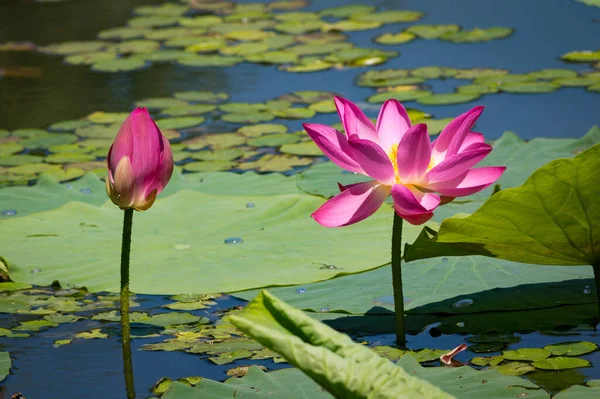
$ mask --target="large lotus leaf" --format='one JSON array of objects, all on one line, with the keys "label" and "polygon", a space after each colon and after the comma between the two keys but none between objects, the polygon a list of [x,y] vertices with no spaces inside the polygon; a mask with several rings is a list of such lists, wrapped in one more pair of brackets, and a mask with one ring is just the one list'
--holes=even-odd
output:
[{"label": "large lotus leaf", "polygon": [[[7,217],[13,218],[57,208],[70,201],[76,201],[99,206],[105,203],[106,199],[105,183],[92,173],[88,173],[83,178],[69,183],[61,184],[49,175],[42,175],[35,186],[27,187],[5,187],[0,189],[0,210],[10,209],[17,211],[15,215],[0,215],[0,219]],[[294,177],[287,177],[277,174],[261,175],[251,172],[241,174],[217,172],[213,173],[202,173],[182,175],[175,171],[169,183],[158,198],[164,198],[178,191],[183,189],[218,195],[248,195],[253,196],[298,193]]]},{"label": "large lotus leaf", "polygon": [[[437,256],[452,244],[457,244],[466,252],[528,263],[551,265],[598,265],[600,261],[600,205],[598,201],[600,194],[600,145],[596,145],[571,159],[558,159],[542,167],[533,173],[522,186],[497,192],[473,214],[465,218],[449,218],[444,221],[434,241],[423,240],[423,245],[416,244],[413,259],[421,259],[431,256]],[[432,245],[431,252],[425,248]]]},{"label": "large lotus leaf", "polygon": [[[536,266],[483,257],[471,256],[449,257],[409,262],[402,265],[405,308],[409,314],[457,313],[462,314],[490,311],[524,310],[563,305],[593,303],[595,299],[594,293],[584,294],[585,287],[593,284],[593,280],[578,280],[582,278],[593,278],[590,267],[556,267],[543,269]],[[353,314],[385,314],[393,311],[394,303],[390,267],[386,266],[369,272],[347,276],[312,284],[273,288],[272,292],[295,307],[316,312],[325,308],[333,312],[345,312]],[[318,266],[333,276],[345,270],[344,264],[325,263]],[[256,295],[257,291],[237,292],[236,297],[248,300]],[[552,303],[547,298],[554,298]]]},{"label": "large lotus leaf", "polygon": [[[565,390],[560,392],[552,398],[557,399],[597,399],[600,395],[600,386],[591,387],[587,387],[576,385]],[[600,8],[600,1],[598,5]]]},{"label": "large lotus leaf", "polygon": [[[360,272],[379,267],[388,261],[391,224],[391,211],[384,208],[359,225],[338,229],[326,229],[314,222],[309,215],[322,204],[322,199],[304,194],[260,196],[242,195],[228,196],[206,194],[188,190],[182,190],[156,202],[150,211],[135,216],[132,251],[132,292],[155,294],[228,292],[274,285],[302,284],[331,278],[338,274],[321,268],[321,264],[344,265],[340,275]],[[92,291],[119,291],[118,257],[119,253],[122,212],[109,201],[100,207],[78,202],[70,202],[58,209],[24,217],[6,218],[0,221],[0,233],[11,245],[3,249],[0,255],[8,261],[10,277],[15,281],[47,286],[56,280],[66,285],[85,286]],[[403,234],[411,242],[419,229],[408,225]],[[365,237],[369,237],[369,251],[364,250]],[[78,251],[66,250],[76,244]],[[37,273],[30,273],[35,269],[43,270]],[[246,207],[250,201],[254,206]]]},{"label": "large lotus leaf", "polygon": [[282,355],[288,362],[297,367],[334,396],[338,398],[358,399],[371,397],[385,399],[400,398],[431,399],[452,397],[434,386],[420,380],[364,345],[353,342],[351,338],[311,318],[300,310],[295,309],[266,291],[263,291],[240,312],[228,318],[239,330],[255,339],[264,346]]},{"label": "large lotus leaf", "polygon": [[7,352],[0,352],[0,381],[4,380],[8,375],[10,371],[11,365],[11,361],[10,354]]}]

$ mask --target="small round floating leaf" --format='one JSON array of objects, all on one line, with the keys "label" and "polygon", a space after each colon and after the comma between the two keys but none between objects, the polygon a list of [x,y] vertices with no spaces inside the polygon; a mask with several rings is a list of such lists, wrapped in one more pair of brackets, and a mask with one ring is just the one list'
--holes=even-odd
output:
[{"label": "small round floating leaf", "polygon": [[324,43],[314,43],[302,44],[291,47],[286,50],[287,51],[295,53],[299,55],[312,55],[327,54],[338,51],[343,50],[349,49],[353,47],[353,43],[343,42],[328,42]]},{"label": "small round floating leaf", "polygon": [[0,155],[0,166],[15,166],[42,162],[44,159],[43,157],[26,154],[20,155]]},{"label": "small round floating leaf", "polygon": [[41,52],[59,55],[69,55],[81,53],[86,53],[97,52],[105,49],[111,44],[106,42],[100,41],[78,41],[74,42],[67,42],[45,46],[37,49]]},{"label": "small round floating leaf", "polygon": [[231,161],[240,157],[243,155],[243,151],[238,148],[226,148],[228,149],[206,150],[197,152],[187,153],[194,159],[204,161]]},{"label": "small round floating leaf", "polygon": [[225,38],[230,40],[241,41],[254,41],[263,40],[275,35],[273,32],[268,32],[260,30],[240,30],[238,31],[233,31],[226,33]]},{"label": "small round floating leaf", "polygon": [[325,26],[325,22],[318,20],[309,20],[307,21],[288,21],[276,24],[274,28],[280,32],[292,34],[299,34],[321,30],[320,29]]},{"label": "small round floating leaf", "polygon": [[222,18],[217,16],[211,15],[205,16],[200,16],[192,18],[183,18],[179,20],[179,24],[185,27],[202,28],[214,26],[222,23]]},{"label": "small round floating leaf", "polygon": [[558,90],[561,86],[555,83],[549,82],[537,81],[539,82],[529,82],[509,83],[500,85],[499,88],[501,91],[511,93],[526,93],[530,94],[535,93],[547,93],[552,92]]},{"label": "small round floating leaf", "polygon": [[528,75],[535,79],[550,80],[560,78],[571,78],[577,76],[577,72],[572,70],[564,69],[542,69],[542,70],[530,72]]},{"label": "small round floating leaf", "polygon": [[535,371],[535,367],[529,363],[519,362],[510,362],[510,363],[499,365],[494,366],[493,369],[505,375],[514,376],[519,376],[530,372]]},{"label": "small round floating leaf", "polygon": [[598,83],[589,86],[588,85],[586,89],[589,91],[594,92],[600,92],[600,82]]},{"label": "small round floating leaf", "polygon": [[155,41],[149,40],[130,40],[119,43],[115,48],[117,52],[122,53],[144,53],[156,51],[160,48],[160,43]]},{"label": "small round floating leaf", "polygon": [[190,128],[202,124],[206,119],[202,117],[179,117],[177,118],[169,118],[156,120],[157,126],[161,129],[181,129]]},{"label": "small round floating leaf", "polygon": [[194,67],[227,66],[232,66],[237,64],[243,61],[243,58],[234,56],[228,56],[206,55],[196,55],[196,56],[178,60],[178,63],[182,65]]},{"label": "small round floating leaf", "polygon": [[277,50],[285,48],[295,43],[294,36],[290,35],[281,34],[277,34],[266,38],[263,42],[267,45],[270,50]]},{"label": "small round floating leaf", "polygon": [[40,135],[47,134],[46,130],[41,129],[37,129],[21,128],[22,129],[18,129],[11,131],[10,135],[25,138],[34,137]]},{"label": "small round floating leaf", "polygon": [[159,51],[148,53],[138,54],[137,57],[148,61],[155,62],[167,62],[176,61],[180,59],[185,58],[192,57],[194,54],[180,50],[159,50]]},{"label": "small round floating leaf", "polygon": [[600,61],[600,50],[593,51],[587,50],[581,51],[574,51],[566,53],[561,56],[561,59],[572,62],[595,62]]},{"label": "small round floating leaf", "polygon": [[188,37],[179,37],[170,39],[162,43],[167,47],[186,48],[198,44],[200,49],[206,48],[206,52],[215,51],[222,45],[223,39],[206,36],[192,36]]},{"label": "small round floating leaf", "polygon": [[346,35],[340,32],[316,32],[300,35],[295,36],[295,41],[302,43],[310,43],[319,44],[335,42],[344,41],[348,38]]},{"label": "small round floating leaf", "polygon": [[37,136],[26,139],[20,142],[27,148],[46,148],[53,145],[65,144],[69,144],[77,141],[77,136],[70,134],[57,134],[59,133],[50,134],[46,134]]},{"label": "small round floating leaf", "polygon": [[375,7],[367,5],[347,5],[345,6],[341,6],[328,8],[324,9],[319,12],[322,16],[325,16],[337,18],[345,18],[350,16],[354,14],[367,14],[375,11]]},{"label": "small round floating leaf", "polygon": [[110,112],[96,111],[86,117],[87,120],[93,123],[100,124],[105,124],[122,123],[129,115],[129,113],[114,113]]},{"label": "small round floating leaf", "polygon": [[453,119],[451,118],[445,118],[443,119],[437,119],[439,120],[432,119],[424,121],[426,124],[428,128],[428,133],[431,135],[435,135],[440,133]]},{"label": "small round floating leaf", "polygon": [[576,368],[587,367],[591,366],[591,364],[588,360],[572,357],[553,357],[542,360],[535,361],[532,365],[538,369],[545,370],[563,370]]},{"label": "small round floating leaf", "polygon": [[193,29],[181,27],[174,27],[172,28],[165,28],[152,30],[144,35],[144,38],[150,40],[158,40],[160,41],[172,39],[174,38],[195,36],[197,37],[206,32],[200,29]]},{"label": "small round floating leaf", "polygon": [[401,102],[408,101],[415,101],[421,98],[432,96],[432,92],[425,90],[414,90],[410,91],[389,91],[378,93],[367,98],[367,102],[372,103],[382,103],[390,99],[395,99]]},{"label": "small round floating leaf", "polygon": [[248,113],[229,113],[222,115],[221,119],[226,122],[232,123],[243,124],[249,123],[254,124],[252,123],[268,122],[276,118],[273,114],[266,112],[250,112]]},{"label": "small round floating leaf", "polygon": [[118,131],[123,120],[119,122],[112,125],[94,125],[84,126],[76,130],[75,133],[77,136],[90,138],[109,139],[114,139]]},{"label": "small round floating leaf", "polygon": [[288,154],[306,156],[322,156],[323,152],[318,148],[315,143],[311,141],[309,142],[295,143],[282,145],[279,150],[280,152]]},{"label": "small round floating leaf", "polygon": [[330,99],[328,100],[324,100],[316,102],[310,105],[309,108],[314,110],[319,113],[333,113],[337,111],[337,109],[333,100],[334,99]]},{"label": "small round floating leaf", "polygon": [[276,147],[280,146],[284,144],[289,144],[296,143],[301,139],[298,135],[287,133],[282,134],[270,134],[252,138],[248,141],[248,145],[255,147]]},{"label": "small round floating leaf", "polygon": [[485,78],[495,76],[501,76],[509,74],[509,71],[505,69],[480,68],[479,68],[473,68],[469,69],[457,69],[454,78],[459,79],[468,79]]},{"label": "small round floating leaf", "polygon": [[91,123],[90,121],[78,119],[79,120],[70,120],[62,121],[54,123],[48,127],[48,130],[53,131],[69,132],[74,131],[79,128],[89,125]]},{"label": "small round floating leaf", "polygon": [[600,84],[600,77],[594,77],[578,76],[580,77],[566,78],[561,78],[553,80],[552,82],[562,86],[569,87],[575,87],[590,86],[596,84]]},{"label": "small round floating leaf", "polygon": [[494,366],[500,364],[505,359],[501,356],[493,356],[491,357],[475,357],[470,360],[470,363],[479,366],[483,367],[486,366]]},{"label": "small round floating leaf", "polygon": [[203,161],[201,162],[193,162],[182,165],[183,170],[189,172],[199,172],[220,171],[232,169],[236,166],[236,162],[224,161]]},{"label": "small round floating leaf", "polygon": [[153,5],[139,6],[134,8],[134,13],[140,15],[157,15],[176,16],[180,16],[186,13],[189,9],[189,7],[172,3],[165,3],[158,5]]},{"label": "small round floating leaf", "polygon": [[409,42],[415,39],[416,36],[412,33],[408,32],[401,32],[397,33],[385,33],[374,38],[375,43],[390,45],[401,44]]},{"label": "small round floating leaf", "polygon": [[81,162],[86,162],[95,160],[96,158],[95,156],[86,154],[78,153],[62,153],[58,154],[54,154],[48,155],[45,159],[46,162],[54,164],[63,164]]},{"label": "small round floating leaf", "polygon": [[286,125],[278,124],[272,124],[269,123],[265,124],[260,124],[241,127],[237,131],[245,136],[250,137],[257,137],[266,134],[272,134],[277,133],[281,134],[285,133],[289,130]]},{"label": "small round floating leaf", "polygon": [[431,116],[431,115],[423,111],[417,109],[407,108],[406,111],[412,122],[419,122],[432,117]]},{"label": "small round floating leaf", "polygon": [[498,85],[486,85],[471,84],[467,85],[456,86],[457,93],[474,94],[491,94],[496,93],[500,90]]},{"label": "small round floating leaf", "polygon": [[445,94],[436,94],[428,96],[423,97],[417,100],[420,104],[427,105],[443,105],[454,104],[467,103],[475,100],[481,97],[479,94],[452,93],[451,93]]},{"label": "small round floating leaf", "polygon": [[270,10],[294,10],[306,7],[308,4],[308,0],[283,0],[281,1],[277,1],[269,3],[267,7]]},{"label": "small round floating leaf", "polygon": [[177,107],[173,107],[161,110],[161,115],[172,116],[181,116],[196,115],[208,113],[214,111],[216,108],[216,106],[211,104],[197,104],[191,105]]},{"label": "small round floating leaf", "polygon": [[159,15],[150,16],[134,17],[128,21],[128,25],[138,28],[163,27],[177,24],[179,20],[179,16]]},{"label": "small round floating leaf", "polygon": [[[52,178],[60,182],[72,180],[81,177],[87,172],[79,168],[72,167],[67,169],[60,169],[52,170],[47,172]],[[106,175],[106,169],[103,169],[102,175]]]},{"label": "small round floating leaf", "polygon": [[457,70],[453,68],[448,68],[433,66],[423,67],[416,68],[410,71],[410,75],[426,79],[450,78],[456,76]]},{"label": "small round floating leaf", "polygon": [[409,71],[405,69],[387,69],[385,70],[370,70],[359,75],[357,79],[357,85],[369,87],[383,87],[404,84],[422,83],[425,79],[409,77]]},{"label": "small round floating leaf", "polygon": [[451,24],[441,25],[437,25],[421,24],[419,25],[415,25],[408,27],[405,31],[413,34],[420,38],[427,39],[436,39],[443,35],[447,33],[453,33],[458,32],[461,28],[457,25]]},{"label": "small round floating leaf", "polygon": [[248,61],[256,63],[271,64],[288,64],[296,62],[298,58],[298,54],[287,51],[268,51],[255,54],[249,55],[245,57]]},{"label": "small round floating leaf", "polygon": [[187,91],[183,92],[178,92],[174,95],[177,99],[195,102],[199,102],[218,103],[227,100],[230,96],[226,93],[222,92],[200,91]]},{"label": "small round floating leaf", "polygon": [[280,66],[279,69],[289,72],[303,73],[320,71],[332,68],[334,64],[315,57],[308,57],[302,59],[297,64],[285,66]]},{"label": "small round floating leaf", "polygon": [[352,66],[361,66],[376,65],[386,61],[389,58],[397,56],[399,52],[387,51],[383,51],[378,49],[362,48],[350,48],[352,49],[342,50],[329,55],[324,60],[335,63],[341,63]]},{"label": "small round floating leaf", "polygon": [[446,41],[450,41],[454,43],[466,43],[483,42],[492,40],[505,38],[511,35],[515,31],[511,28],[499,27],[491,27],[489,28],[475,28],[471,30],[463,30],[456,32],[448,32],[440,36],[439,39]]},{"label": "small round floating leaf", "polygon": [[209,31],[214,33],[225,34],[232,31],[242,30],[249,29],[264,30],[268,29],[271,30],[276,24],[276,22],[271,20],[262,20],[264,21],[259,21],[247,23],[224,23],[213,26],[209,28]]},{"label": "small round floating leaf", "polygon": [[228,55],[246,56],[248,55],[264,53],[269,49],[267,44],[262,42],[249,42],[230,46],[222,47],[218,50],[221,54]]},{"label": "small round floating leaf", "polygon": [[337,31],[345,32],[360,31],[369,30],[378,28],[382,26],[382,22],[372,21],[364,21],[346,20],[342,20],[334,23],[328,23],[323,25],[322,29],[324,32]]},{"label": "small round floating leaf", "polygon": [[247,141],[247,137],[233,133],[221,133],[219,134],[205,135],[184,141],[183,143],[185,147],[191,150],[198,150],[210,146],[214,148],[229,148],[238,146],[245,143]]},{"label": "small round floating leaf", "polygon": [[566,342],[555,344],[545,346],[544,349],[550,352],[554,356],[577,356],[582,355],[593,352],[598,349],[598,345],[591,342],[581,341],[579,342]]},{"label": "small round floating leaf", "polygon": [[299,91],[279,96],[278,99],[283,100],[290,101],[294,103],[312,104],[318,101],[328,100],[332,100],[336,94],[332,92],[320,91]]},{"label": "small round floating leaf", "polygon": [[237,166],[239,169],[248,170],[254,169],[260,172],[283,172],[291,170],[295,167],[310,165],[313,161],[312,159],[286,155],[278,155],[268,154],[255,161],[243,163]]},{"label": "small round floating leaf", "polygon": [[222,104],[218,106],[221,111],[228,113],[246,113],[263,111],[267,109],[267,105],[263,103],[249,103],[233,102]]},{"label": "small round floating leaf", "polygon": [[153,30],[146,28],[120,27],[115,28],[104,30],[98,33],[97,37],[100,39],[114,39],[125,40],[143,37],[146,34]]},{"label": "small round floating leaf", "polygon": [[134,104],[138,107],[145,107],[152,110],[156,110],[166,108],[185,106],[190,105],[189,103],[179,98],[163,97],[159,97],[155,98],[149,98],[138,101]]},{"label": "small round floating leaf", "polygon": [[91,69],[100,72],[124,72],[136,70],[141,69],[149,65],[146,61],[138,58],[122,58],[124,59],[119,59],[103,61],[92,64]]},{"label": "small round floating leaf", "polygon": [[238,22],[242,23],[263,20],[267,19],[271,19],[273,15],[265,12],[259,11],[249,11],[247,12],[242,12],[226,15],[223,19],[227,22]]},{"label": "small round floating leaf", "polygon": [[65,58],[64,61],[65,63],[73,65],[91,65],[102,61],[113,60],[117,58],[117,53],[113,52],[93,52],[91,53],[87,53],[71,55]]},{"label": "small round floating leaf", "polygon": [[278,110],[273,113],[279,118],[290,119],[308,119],[314,117],[316,113],[315,109],[305,108],[286,108],[288,109]]},{"label": "small round floating leaf", "polygon": [[409,22],[413,22],[418,20],[425,16],[423,12],[414,11],[390,10],[385,11],[368,13],[358,13],[350,15],[350,19],[362,22],[377,22],[383,24]]},{"label": "small round floating leaf", "polygon": [[538,348],[520,348],[522,349],[503,351],[502,356],[507,360],[533,361],[542,360],[548,358],[552,353],[547,350]]},{"label": "small round floating leaf", "polygon": [[78,142],[70,144],[64,144],[52,146],[49,147],[48,150],[53,153],[89,153],[93,151],[96,147],[83,145],[82,146],[83,142]]}]

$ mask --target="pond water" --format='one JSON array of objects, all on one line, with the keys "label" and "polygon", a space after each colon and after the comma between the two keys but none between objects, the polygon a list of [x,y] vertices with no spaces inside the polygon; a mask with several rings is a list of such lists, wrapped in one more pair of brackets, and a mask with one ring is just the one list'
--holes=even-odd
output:
[{"label": "pond water", "polygon": [[[227,92],[232,102],[263,102],[298,90],[325,90],[341,94],[366,108],[368,116],[376,116],[380,105],[367,105],[366,98],[374,94],[374,88],[357,86],[354,79],[369,68],[344,68],[306,74],[289,73],[272,66],[244,63],[231,67],[190,68],[172,63],[155,64],[143,70],[121,73],[98,73],[85,66],[66,65],[60,57],[36,52],[0,52],[0,71],[25,67],[34,69],[33,77],[0,76],[0,129],[42,128],[59,121],[77,119],[96,111],[127,112],[141,99],[172,96],[177,92],[195,90]],[[420,24],[459,24],[465,28],[503,26],[514,28],[516,32],[507,39],[471,44],[456,44],[435,40],[419,40],[396,46],[373,44],[373,37],[386,32],[397,32],[408,25],[385,25],[379,28],[348,33],[349,41],[358,46],[400,51],[401,55],[374,69],[438,66],[458,68],[504,68],[517,75],[547,68],[564,68],[579,72],[593,71],[589,63],[567,64],[559,56],[573,50],[596,49],[600,35],[600,9],[571,0],[535,1],[510,0],[491,2],[472,0],[438,0],[368,1],[316,0],[304,10],[314,10],[348,4],[368,4],[384,10],[414,10],[426,13]],[[95,398],[125,397],[117,323],[85,319],[38,332],[27,338],[0,337],[0,344],[13,358],[12,372],[2,384],[6,393],[21,392],[28,398]],[[490,94],[476,100],[487,109],[476,127],[490,139],[497,139],[506,131],[514,131],[522,138],[579,138],[600,121],[600,95],[580,87],[566,87],[551,93],[537,94]],[[124,25],[131,17],[133,7],[163,3],[159,0],[77,0],[53,2],[38,2],[31,0],[0,0],[0,42],[27,41],[40,45],[79,40],[93,40],[99,31]],[[164,341],[165,335],[134,339],[132,347],[137,398],[152,397],[148,389],[162,377],[200,376],[222,381],[227,378],[226,371],[237,365],[259,364],[274,370],[288,365],[270,360],[239,360],[231,364],[217,365],[203,356],[177,351],[144,351],[141,346]],[[558,312],[541,312],[551,318],[587,312],[585,317],[556,321],[543,329],[513,327],[502,331],[520,338],[517,342],[484,352],[483,356],[499,355],[503,349],[536,348],[563,341],[588,341],[600,344],[593,301]],[[451,349],[473,336],[468,319],[437,313],[416,321],[407,345],[411,349]],[[536,371],[525,376],[552,393],[573,385],[600,378],[600,351],[581,356],[595,366],[556,373]],[[394,345],[388,319],[375,318],[384,327],[366,330],[344,327],[358,339],[374,345]],[[190,311],[195,315],[217,321],[224,311],[247,303],[233,296],[224,296],[205,309]],[[475,103],[440,106],[424,105],[409,101],[406,105],[433,115],[437,119],[451,117],[463,112]],[[138,307],[131,310],[154,313],[170,302],[167,296],[137,295]],[[104,339],[81,340],[55,348],[55,341],[99,327],[109,336]],[[0,315],[0,327],[11,329],[37,317],[9,312]],[[427,83],[435,93],[451,93],[462,81],[447,79]],[[335,113],[324,113],[312,118],[311,122],[333,124],[339,122]],[[200,132],[224,132],[232,130],[231,125],[215,123]],[[132,334],[146,336],[162,330],[138,326]],[[301,120],[281,120],[293,132],[301,129]],[[463,352],[455,358],[465,362],[481,353]],[[511,312],[499,312],[496,317],[504,319],[503,326],[512,317]],[[437,323],[445,322],[455,327],[438,330]],[[519,321],[529,317],[520,313]]]}]

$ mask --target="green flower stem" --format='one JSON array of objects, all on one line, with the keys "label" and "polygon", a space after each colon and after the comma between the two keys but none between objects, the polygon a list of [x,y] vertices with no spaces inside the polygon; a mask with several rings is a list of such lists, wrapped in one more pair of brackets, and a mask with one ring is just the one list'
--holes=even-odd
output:
[{"label": "green flower stem", "polygon": [[599,261],[593,264],[592,265],[594,273],[595,283],[596,292],[597,296],[599,316],[600,316],[600,259]]},{"label": "green flower stem", "polygon": [[404,299],[402,283],[402,271],[401,267],[402,251],[402,235],[403,219],[394,212],[394,216],[392,236],[392,247],[391,260],[393,283],[395,314],[395,318],[396,340],[397,346],[404,347],[406,346],[404,315]]},{"label": "green flower stem", "polygon": [[133,375],[132,359],[130,343],[129,301],[129,267],[133,209],[125,209],[124,214],[121,256],[121,284],[120,303],[121,325],[122,351],[126,389],[128,399],[134,399],[135,395]]}]

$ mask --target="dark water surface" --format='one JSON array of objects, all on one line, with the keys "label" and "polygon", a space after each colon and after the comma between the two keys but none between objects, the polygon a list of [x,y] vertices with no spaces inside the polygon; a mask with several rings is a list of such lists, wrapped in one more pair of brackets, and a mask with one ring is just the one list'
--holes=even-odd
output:
[{"label": "dark water surface", "polygon": [[[295,90],[327,90],[337,92],[356,102],[363,102],[374,90],[355,86],[353,79],[367,68],[357,68],[298,75],[279,71],[273,67],[245,63],[235,67],[194,69],[171,65],[154,65],[147,69],[130,73],[106,74],[93,72],[88,68],[63,65],[60,57],[33,53],[0,52],[0,69],[21,66],[42,68],[40,78],[0,78],[0,128],[44,127],[59,120],[79,118],[94,111],[128,111],[136,101],[146,97],[171,96],[174,92],[184,90],[206,90],[225,91],[231,94],[231,101],[263,101]],[[356,1],[315,0],[309,10],[350,3],[375,5],[387,9],[409,9],[427,12],[421,24],[456,23],[468,28],[498,25],[516,28],[516,33],[508,39],[478,44],[457,45],[433,40],[417,41],[399,46],[379,46],[372,43],[372,38],[384,31],[397,32],[404,28],[405,24],[391,25],[375,30],[350,34],[350,41],[360,46],[400,49],[401,55],[376,68],[412,68],[421,66],[478,67],[506,68],[518,74],[544,68],[568,68],[579,71],[590,69],[587,65],[569,65],[558,59],[559,55],[572,50],[598,48],[600,10],[571,0],[452,0]],[[89,330],[98,324],[89,320],[61,326],[23,340],[0,338],[0,344],[14,356],[13,373],[3,384],[8,394],[21,390],[28,399],[77,398],[100,399],[125,397],[117,324],[109,338],[102,340],[81,340],[57,349],[52,347],[52,342],[71,333]],[[497,94],[485,96],[476,103],[487,106],[477,128],[489,138],[497,138],[505,130],[513,130],[523,138],[546,137],[581,137],[592,125],[600,123],[600,96],[580,88],[564,88],[554,93],[525,95]],[[64,41],[91,40],[100,30],[123,25],[136,5],[162,3],[158,0],[76,0],[53,3],[39,3],[29,0],[0,0],[0,42],[29,40],[41,45]],[[139,398],[149,397],[148,389],[162,376],[177,377],[196,375],[222,380],[231,365],[217,366],[194,355],[178,352],[146,352],[137,350],[142,344],[156,342],[160,339],[135,339],[133,343],[136,390]],[[444,335],[438,338],[425,333],[409,338],[409,347],[445,348],[457,346],[465,337]],[[475,104],[461,104],[441,107],[416,106],[438,118],[455,116]],[[559,337],[534,333],[522,335],[523,341],[514,347],[539,346],[563,340]],[[153,309],[165,303],[165,298],[141,296],[143,309]],[[600,378],[600,367],[577,370],[586,378]],[[452,81],[434,83],[435,92],[453,91]],[[600,338],[593,330],[575,338],[600,343]],[[335,123],[337,117],[331,113],[314,119],[320,123]],[[14,315],[2,315],[0,327],[14,325]],[[219,301],[218,308],[226,308],[243,302],[233,299]],[[390,345],[393,337],[383,335],[368,340]],[[600,356],[597,352],[583,357],[600,365]],[[464,361],[474,354],[462,353],[457,358]],[[292,121],[293,130],[299,130],[301,121]],[[376,115],[376,107],[370,107],[370,116]]]}]

